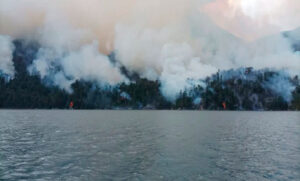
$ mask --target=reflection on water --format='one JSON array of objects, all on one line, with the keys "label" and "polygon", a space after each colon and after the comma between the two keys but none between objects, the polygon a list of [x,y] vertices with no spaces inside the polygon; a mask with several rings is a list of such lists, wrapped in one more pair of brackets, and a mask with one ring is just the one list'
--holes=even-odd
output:
[{"label": "reflection on water", "polygon": [[2,110],[0,114],[0,180],[119,180],[300,180],[300,113],[294,112],[196,112],[156,111],[22,111]]}]

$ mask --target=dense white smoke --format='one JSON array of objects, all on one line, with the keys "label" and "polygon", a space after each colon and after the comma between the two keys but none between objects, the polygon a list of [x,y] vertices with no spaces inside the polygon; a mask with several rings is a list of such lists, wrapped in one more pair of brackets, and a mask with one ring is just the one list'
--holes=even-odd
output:
[{"label": "dense white smoke", "polygon": [[184,36],[186,36],[185,32],[180,33],[171,28],[165,28],[158,31],[153,29],[140,29],[136,27],[123,27],[117,26],[115,45],[118,60],[130,70],[137,72],[143,77],[152,80],[160,80],[162,84],[161,90],[164,95],[171,100],[174,99],[179,92],[184,89],[188,89],[191,85],[188,79],[192,79],[197,80],[203,78],[216,72],[217,68],[202,62],[201,59],[191,45]]},{"label": "dense white smoke", "polygon": [[[280,32],[293,30],[300,26],[300,2],[296,0],[280,0],[275,3],[268,0],[217,0],[213,1],[205,0],[93,0],[86,1],[80,0],[0,0],[0,34],[10,35],[13,39],[21,38],[37,41],[41,46],[37,58],[29,68],[29,72],[38,74],[43,78],[49,79],[55,84],[70,91],[70,85],[76,80],[84,80],[95,81],[101,84],[108,84],[113,85],[128,80],[119,72],[119,67],[123,66],[145,78],[152,80],[158,80],[162,82],[161,92],[172,101],[181,90],[189,88],[192,84],[199,83],[199,79],[205,78],[218,70],[251,66],[255,68],[274,68],[279,70],[284,69],[293,74],[300,74],[300,54],[292,51],[290,41],[282,36]],[[107,56],[113,50],[119,63],[112,64]],[[297,39],[300,35],[298,31],[293,38]]]},{"label": "dense white smoke", "polygon": [[40,49],[38,55],[38,59],[34,60],[32,65],[29,68],[29,70],[32,74],[37,73],[43,78],[48,78],[52,79],[53,83],[66,90],[71,92],[70,85],[77,80],[82,80],[95,82],[99,84],[99,85],[103,84],[115,85],[121,82],[126,81],[126,78],[120,73],[120,69],[112,65],[112,64],[106,55],[99,53],[99,47],[97,42],[93,43],[82,46],[78,49],[79,50],[66,52],[66,54],[53,51],[53,49]]},{"label": "dense white smoke", "polygon": [[12,60],[13,56],[12,56],[14,48],[14,46],[10,38],[6,36],[1,36],[0,34],[0,75],[3,75],[8,78],[8,79],[13,78],[14,74],[14,68]]}]

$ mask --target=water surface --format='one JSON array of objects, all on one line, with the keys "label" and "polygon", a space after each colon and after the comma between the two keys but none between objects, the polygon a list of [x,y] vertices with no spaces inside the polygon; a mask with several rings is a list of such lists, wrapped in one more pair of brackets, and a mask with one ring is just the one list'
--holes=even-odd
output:
[{"label": "water surface", "polygon": [[2,110],[0,114],[0,180],[68,180],[72,181],[81,180],[231,180],[300,180],[300,112],[213,112],[173,111],[48,111],[34,110],[20,111]]}]

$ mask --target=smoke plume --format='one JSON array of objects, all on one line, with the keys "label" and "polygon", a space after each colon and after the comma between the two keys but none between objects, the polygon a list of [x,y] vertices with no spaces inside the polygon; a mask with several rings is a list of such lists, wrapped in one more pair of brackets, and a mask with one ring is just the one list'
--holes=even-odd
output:
[{"label": "smoke plume", "polygon": [[[300,26],[300,2],[296,0],[279,0],[275,2],[270,0],[171,0],[91,0],[87,1],[79,0],[0,0],[0,33],[6,37],[0,36],[0,70],[4,73],[12,76],[14,72],[11,61],[11,56],[13,49],[10,39],[24,39],[37,42],[41,45],[36,58],[28,69],[31,74],[38,74],[42,78],[66,90],[71,91],[70,86],[75,80],[83,80],[96,82],[102,85],[114,85],[129,80],[119,71],[122,65],[128,70],[150,80],[158,80],[162,83],[161,90],[164,95],[172,101],[182,89],[188,89],[191,85],[198,84],[200,80],[220,70],[250,66],[259,69],[268,68],[286,71],[294,75],[300,73],[300,54],[292,49],[292,43],[299,41],[300,33],[294,30]],[[282,31],[293,31],[291,40],[282,35]],[[117,63],[112,63],[108,56],[112,52],[116,54]]]},{"label": "smoke plume", "polygon": [[6,36],[1,36],[0,34],[0,75],[3,75],[8,78],[8,79],[13,78],[14,74],[14,68],[12,60],[12,56],[14,48],[13,44],[10,38]]}]

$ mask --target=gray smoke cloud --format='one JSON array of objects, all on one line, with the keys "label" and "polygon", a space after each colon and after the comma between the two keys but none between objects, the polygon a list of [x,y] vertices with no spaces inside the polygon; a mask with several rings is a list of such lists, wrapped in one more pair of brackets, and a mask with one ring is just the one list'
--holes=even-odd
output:
[{"label": "gray smoke cloud", "polygon": [[271,78],[271,80],[264,85],[269,88],[278,95],[282,96],[287,102],[290,102],[292,99],[292,92],[295,88],[295,87],[289,80],[287,75],[283,72],[279,73],[281,74],[275,76]]},{"label": "gray smoke cloud", "polygon": [[[50,80],[56,85],[71,92],[70,85],[77,80],[86,80],[104,84],[114,85],[128,80],[119,71],[119,66],[124,66],[129,70],[137,73],[142,77],[152,80],[159,80],[162,84],[161,91],[169,100],[173,100],[181,90],[188,89],[194,85],[202,82],[198,81],[220,70],[251,66],[258,69],[269,68],[280,70],[284,69],[293,75],[300,74],[300,54],[291,50],[291,42],[280,33],[284,31],[291,31],[300,26],[300,2],[296,0],[272,2],[268,0],[216,0],[212,1],[206,0],[97,0],[84,1],[80,0],[0,0],[0,33],[9,36],[13,39],[21,38],[37,41],[41,46],[36,59],[29,68],[29,72]],[[111,51],[115,52],[118,63],[113,65],[107,56]],[[300,35],[299,31],[294,31],[292,39],[297,39]],[[5,46],[1,45],[0,50]],[[6,71],[10,69],[5,67]]]},{"label": "gray smoke cloud", "polygon": [[14,48],[14,46],[10,37],[0,35],[0,75],[2,75],[10,79],[14,77],[14,72],[15,72],[12,60],[13,56],[12,56]]}]

